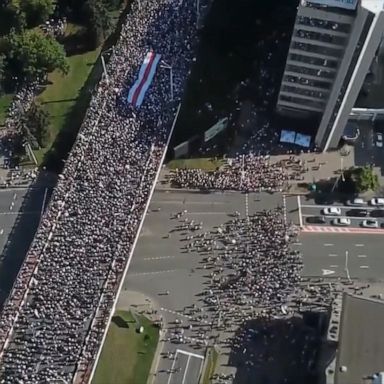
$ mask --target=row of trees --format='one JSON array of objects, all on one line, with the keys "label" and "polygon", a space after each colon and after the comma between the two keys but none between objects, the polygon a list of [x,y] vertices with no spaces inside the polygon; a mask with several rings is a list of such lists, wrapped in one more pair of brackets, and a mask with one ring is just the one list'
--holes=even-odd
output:
[{"label": "row of trees", "polygon": [[64,74],[69,69],[66,61],[65,38],[59,39],[45,33],[39,26],[52,17],[56,19],[65,17],[69,21],[82,25],[86,35],[83,40],[88,43],[87,49],[94,49],[103,42],[110,30],[112,23],[111,10],[116,9],[120,6],[121,0],[6,0],[2,0],[0,7],[0,91],[11,91],[17,83],[28,81],[43,77],[49,72],[55,69],[60,69]]}]

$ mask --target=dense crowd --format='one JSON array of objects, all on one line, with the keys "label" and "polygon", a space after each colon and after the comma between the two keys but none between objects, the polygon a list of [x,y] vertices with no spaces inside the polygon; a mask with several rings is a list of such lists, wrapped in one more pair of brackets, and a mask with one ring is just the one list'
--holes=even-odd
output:
[{"label": "dense crowd", "polygon": [[[196,27],[196,4],[188,1],[157,0],[133,4],[107,67],[109,78],[101,81],[88,109],[87,115],[56,189],[0,318],[0,374],[2,383],[79,382],[86,381],[98,350],[123,272],[127,265],[144,211],[166,144],[192,56]],[[143,59],[149,49],[161,54],[164,61],[173,66],[173,102],[170,96],[169,72],[159,68],[142,107],[136,110],[126,102],[128,88],[134,82]]]},{"label": "dense crowd", "polygon": [[258,311],[262,310],[266,313],[281,315],[283,310],[282,306],[287,304],[289,296],[293,294],[299,283],[302,266],[301,255],[295,251],[290,250],[290,244],[297,234],[297,229],[285,223],[284,216],[281,208],[269,211],[263,211],[251,216],[244,218],[237,217],[223,225],[209,235],[204,235],[193,241],[193,247],[204,253],[204,266],[210,269],[210,285],[205,291],[205,301],[221,320],[221,325],[227,330],[245,321],[254,319]]},{"label": "dense crowd", "polygon": [[228,159],[227,164],[213,171],[208,171],[201,169],[176,169],[170,173],[169,181],[174,187],[208,190],[231,190],[251,192],[256,192],[265,191],[272,192],[284,190],[288,184],[288,180],[297,180],[302,178],[302,175],[305,171],[305,163],[292,157],[284,160],[271,162],[269,156],[258,156],[252,153],[245,155],[240,155],[232,159]]}]

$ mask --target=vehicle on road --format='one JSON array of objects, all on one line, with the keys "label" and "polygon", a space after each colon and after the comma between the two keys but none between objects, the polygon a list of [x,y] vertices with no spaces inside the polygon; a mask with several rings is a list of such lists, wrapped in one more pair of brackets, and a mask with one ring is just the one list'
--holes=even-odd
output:
[{"label": "vehicle on road", "polygon": [[374,210],[370,211],[370,216],[373,217],[384,217],[384,209],[376,209],[378,210]]},{"label": "vehicle on road", "polygon": [[361,226],[365,228],[378,228],[379,226],[379,224],[377,220],[371,219],[366,219],[368,220],[364,220],[361,222]]},{"label": "vehicle on road", "polygon": [[373,198],[370,200],[370,204],[373,206],[384,206],[384,198],[382,197],[376,197],[378,198]]},{"label": "vehicle on road", "polygon": [[307,217],[306,221],[309,223],[316,224],[325,224],[326,222],[326,218],[323,216],[310,216],[312,217]]},{"label": "vehicle on road", "polygon": [[347,217],[348,216],[353,217],[364,217],[368,216],[369,213],[368,210],[362,209],[352,209],[346,212]]},{"label": "vehicle on road", "polygon": [[348,200],[346,204],[350,206],[363,206],[367,205],[367,202],[360,198],[354,198],[356,199]]},{"label": "vehicle on road", "polygon": [[380,132],[376,132],[375,137],[375,143],[376,147],[382,148],[383,146],[383,134]]},{"label": "vehicle on road", "polygon": [[327,207],[322,210],[322,213],[327,216],[340,216],[341,214],[341,209],[338,207]]},{"label": "vehicle on road", "polygon": [[337,226],[349,226],[351,224],[351,220],[350,219],[345,217],[340,217],[342,218],[336,218],[331,221],[332,225]]}]

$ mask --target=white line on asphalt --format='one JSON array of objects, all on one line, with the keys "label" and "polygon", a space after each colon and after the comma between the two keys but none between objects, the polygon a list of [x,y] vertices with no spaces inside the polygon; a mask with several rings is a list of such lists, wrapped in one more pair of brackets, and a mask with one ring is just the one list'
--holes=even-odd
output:
[{"label": "white line on asphalt", "polygon": [[165,256],[161,257],[156,257],[148,258],[144,258],[142,259],[146,261],[157,260],[168,259],[175,258],[175,256]]},{"label": "white line on asphalt", "polygon": [[359,267],[362,269],[368,269],[369,267],[370,266],[363,265]]},{"label": "white line on asphalt", "polygon": [[189,364],[191,357],[192,356],[188,356],[187,362],[185,368],[184,374],[182,379],[182,383],[180,384],[184,384],[187,374]]},{"label": "white line on asphalt", "polygon": [[175,269],[171,270],[165,270],[159,271],[147,272],[135,273],[131,273],[133,274],[128,273],[129,276],[134,276],[151,275],[165,273],[175,272],[177,270]]},{"label": "white line on asphalt", "polygon": [[301,206],[302,208],[301,204],[300,195],[298,195],[297,198],[298,209],[299,219],[299,223],[300,227],[303,227],[303,222],[302,217]]},{"label": "white line on asphalt", "polygon": [[[310,208],[323,209],[327,207],[328,206],[322,205],[302,205],[303,208]],[[352,206],[344,206],[338,205],[334,207],[336,207],[342,209],[354,209],[354,207]],[[365,210],[374,210],[378,208],[366,206],[362,208]]]},{"label": "white line on asphalt", "polygon": [[356,247],[362,247],[365,245],[363,244],[355,244]]},{"label": "white line on asphalt", "polygon": [[300,246],[303,244],[300,242],[296,242],[291,244],[294,245]]},{"label": "white line on asphalt", "polygon": [[335,254],[330,254],[327,256],[332,257],[336,257],[339,255]]},{"label": "white line on asphalt", "polygon": [[174,367],[176,363],[178,351],[176,351],[175,357],[171,367],[171,375],[170,373],[169,378],[167,384],[170,384],[172,376],[172,373],[174,369]]},{"label": "white line on asphalt", "polygon": [[[208,201],[190,201],[188,200],[184,202],[187,205],[224,205],[228,204],[226,202]],[[158,204],[178,204],[183,203],[183,200],[152,200],[151,202],[151,206]]]},{"label": "white line on asphalt", "polygon": [[21,211],[17,211],[15,212],[0,212],[0,215],[36,215],[40,213],[40,211],[27,211],[25,212]]},{"label": "white line on asphalt", "polygon": [[188,216],[189,214],[194,215],[228,215],[228,212],[211,212],[204,211],[200,212],[187,212]]},{"label": "white line on asphalt", "polygon": [[[168,312],[172,314],[177,316],[186,318],[190,320],[192,320],[194,319],[193,316],[187,315],[184,314],[173,310],[168,309],[161,307],[160,310],[163,311]],[[203,319],[200,321],[203,322],[207,324],[209,324],[211,323]]]},{"label": "white line on asphalt", "polygon": [[[348,216],[349,219],[356,220],[361,220],[364,218],[360,217]],[[312,217],[315,215],[313,214],[302,214],[303,217]],[[333,219],[337,217],[335,217],[327,216],[328,219]]]},{"label": "white line on asphalt", "polygon": [[367,255],[366,255],[360,254],[362,255],[358,255],[359,258],[367,258]]},{"label": "white line on asphalt", "polygon": [[194,357],[199,358],[204,360],[204,356],[193,353],[188,351],[177,349],[177,352],[181,354],[183,354]]},{"label": "white line on asphalt", "polygon": [[327,247],[334,246],[334,244],[330,243],[324,243],[324,246]]},{"label": "white line on asphalt", "polygon": [[4,229],[1,229],[0,231],[0,235],[2,235],[4,233]]},{"label": "white line on asphalt", "polygon": [[337,268],[339,266],[337,265],[330,265],[331,268]]}]

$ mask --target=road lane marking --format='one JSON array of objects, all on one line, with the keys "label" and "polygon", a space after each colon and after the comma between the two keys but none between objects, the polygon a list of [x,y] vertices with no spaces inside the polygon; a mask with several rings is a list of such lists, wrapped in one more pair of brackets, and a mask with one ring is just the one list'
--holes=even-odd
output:
[{"label": "road lane marking", "polygon": [[144,258],[142,259],[146,261],[159,260],[168,259],[175,258],[175,256],[163,256],[161,257],[156,257]]},{"label": "road lane marking", "polygon": [[363,244],[355,244],[356,247],[362,247],[365,245]]},{"label": "road lane marking", "polygon": [[[193,316],[184,314],[173,310],[168,309],[161,307],[160,310],[161,311],[167,312],[177,316],[186,318],[190,320],[194,320],[195,318]],[[204,319],[201,319],[200,321],[206,324],[210,324],[212,323]]]},{"label": "road lane marking", "polygon": [[359,258],[365,258],[368,256],[366,255],[358,255]]},{"label": "road lane marking", "polygon": [[168,270],[156,271],[148,272],[132,273],[130,274],[128,273],[129,276],[135,276],[152,275],[164,273],[168,273],[178,271],[175,269],[172,270]]},{"label": "road lane marking", "polygon": [[303,244],[300,242],[296,242],[291,244],[294,245],[300,246]]},{"label": "road lane marking", "polygon": [[186,215],[230,215],[230,213],[226,212],[211,212],[203,211],[201,212],[187,212]]},{"label": "road lane marking", "polygon": [[335,254],[330,254],[327,256],[332,257],[336,257],[339,255]]},{"label": "road lane marking", "polygon": [[300,228],[303,227],[303,223],[301,205],[301,199],[299,194],[297,197],[298,210],[299,220],[299,224]]},{"label": "road lane marking", "polygon": [[182,383],[180,384],[184,384],[186,378],[189,365],[191,357],[192,356],[188,356],[187,362],[185,368],[182,380]]},{"label": "road lane marking", "polygon": [[363,265],[359,267],[362,269],[367,269],[370,267],[366,265]]},{"label": "road lane marking", "polygon": [[198,354],[183,350],[177,349],[177,352],[181,354],[185,354],[185,355],[194,357],[204,360],[204,356]]},{"label": "road lane marking", "polygon": [[338,265],[330,265],[331,268],[338,268]]},{"label": "road lane marking", "polygon": [[333,246],[335,245],[331,243],[324,243],[324,246],[328,247]]},{"label": "road lane marking", "polygon": [[325,275],[330,275],[335,273],[335,271],[326,269],[322,269],[322,273],[323,277]]}]

